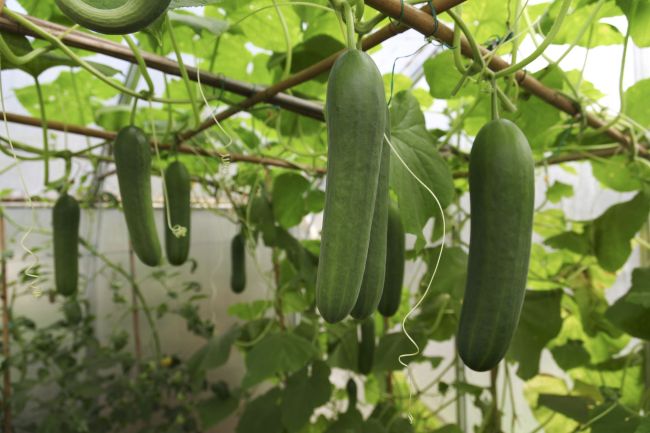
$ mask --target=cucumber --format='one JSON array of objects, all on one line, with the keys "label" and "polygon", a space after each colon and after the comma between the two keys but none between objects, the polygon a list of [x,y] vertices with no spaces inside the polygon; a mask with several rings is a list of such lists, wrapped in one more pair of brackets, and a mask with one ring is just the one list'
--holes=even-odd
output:
[{"label": "cucumber", "polygon": [[123,206],[124,215],[134,252],[143,263],[149,266],[156,266],[160,264],[161,258],[161,249],[156,227],[152,202],[150,173],[151,169],[151,151],[148,139],[142,130],[132,125],[119,131],[114,146],[114,153],[117,175]]},{"label": "cucumber", "polygon": [[[389,198],[390,147],[384,139],[382,150],[381,162],[377,188],[377,193],[372,223],[370,240],[363,278],[357,301],[351,313],[352,317],[362,320],[370,316],[376,310],[382,296],[384,285],[386,269],[387,239],[388,210]],[[390,129],[389,112],[386,108],[387,121],[386,132],[390,137]]]},{"label": "cucumber", "polygon": [[328,171],[320,256],[317,274],[317,305],[321,315],[327,322],[334,323],[343,320],[355,307],[361,286],[370,242],[370,235],[376,199],[386,119],[386,105],[383,81],[380,73],[370,56],[358,50],[349,50],[339,57],[331,71],[328,84],[326,108],[329,145],[328,150]]},{"label": "cucumber", "polygon": [[123,5],[107,9],[94,6],[87,0],[54,0],[63,13],[75,23],[94,31],[105,34],[123,35],[136,32],[144,29],[165,13],[172,0],[126,0]]},{"label": "cucumber", "polygon": [[[168,201],[164,212],[165,218],[165,241],[167,257],[169,263],[175,266],[179,266],[185,263],[189,255],[190,243],[190,236],[191,214],[190,200],[191,182],[189,173],[184,164],[179,161],[174,161],[167,168],[165,172],[165,177],[166,193]],[[187,232],[184,236],[178,237],[169,229],[170,224],[172,228],[178,226],[186,228]],[[171,222],[167,223],[167,212],[169,212]]]},{"label": "cucumber", "polygon": [[80,208],[76,199],[67,194],[62,194],[55,204],[52,213],[53,241],[54,249],[54,270],[56,291],[60,294],[67,297],[73,296],[77,291],[78,287],[79,265],[79,255],[78,250],[79,238]]},{"label": "cucumber", "polygon": [[396,314],[400,306],[404,275],[405,265],[405,232],[398,209],[393,205],[389,206],[387,238],[386,273],[382,296],[378,308],[379,312],[385,317],[391,317]]},{"label": "cucumber", "polygon": [[63,311],[65,320],[68,325],[77,325],[82,321],[83,317],[83,312],[80,304],[75,298],[70,298],[64,303],[63,307]]},{"label": "cucumber", "polygon": [[367,376],[372,370],[374,360],[375,346],[375,323],[373,318],[369,317],[360,323],[360,333],[361,335],[359,344],[358,359],[358,368],[359,372]]},{"label": "cucumber", "polygon": [[346,391],[348,399],[348,405],[347,412],[351,412],[356,409],[357,403],[357,384],[351,377],[346,384]]},{"label": "cucumber", "polygon": [[244,235],[240,232],[232,239],[231,246],[231,288],[234,293],[241,293],[245,290],[246,284],[246,256],[245,243],[246,241]]},{"label": "cucumber", "polygon": [[476,371],[486,371],[495,367],[504,356],[517,326],[524,299],[531,247],[534,206],[534,161],[527,139],[515,124],[507,120],[495,120],[485,125],[478,134],[471,151],[469,170],[471,217],[471,228],[467,279],[458,332],[457,343],[460,356],[467,366]]}]

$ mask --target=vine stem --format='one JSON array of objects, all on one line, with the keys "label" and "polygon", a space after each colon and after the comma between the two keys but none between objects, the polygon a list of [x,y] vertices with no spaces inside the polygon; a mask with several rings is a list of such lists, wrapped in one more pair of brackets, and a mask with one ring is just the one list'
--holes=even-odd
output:
[{"label": "vine stem", "polygon": [[[139,363],[142,359],[141,338],[140,333],[138,300],[135,289],[132,283],[132,324],[134,335],[134,345],[137,362],[136,372],[139,367]],[[134,250],[130,241],[129,243],[129,264],[131,277],[135,280],[136,278],[136,271]]]},{"label": "vine stem", "polygon": [[172,45],[179,67],[182,79],[185,85],[191,104],[194,117],[195,126],[199,125],[201,121],[195,93],[190,82],[187,70],[184,63],[181,52],[178,45],[173,27],[168,16],[165,20],[165,25],[170,37]]},{"label": "vine stem", "polygon": [[[9,328],[10,320],[10,315],[8,299],[7,257],[4,211],[0,210],[0,269],[1,275],[2,323],[2,331],[3,353],[5,369],[3,375],[3,429],[4,433],[11,433],[12,429],[12,413],[11,400],[12,386],[11,382],[10,343],[10,332]],[[1,8],[1,0],[0,1],[0,10]]]},{"label": "vine stem", "polygon": [[347,37],[347,43],[348,49],[356,49],[356,44],[354,24],[354,15],[351,8],[350,4],[344,1],[343,6],[343,12],[345,17],[346,25],[347,33],[346,31]]},{"label": "vine stem", "polygon": [[496,72],[496,78],[500,78],[511,74],[521,70],[534,61],[543,54],[546,49],[553,41],[557,35],[568,13],[569,8],[571,4],[572,0],[563,0],[560,10],[551,28],[542,42],[529,56],[517,63],[513,64],[506,68]]},{"label": "vine stem", "polygon": [[48,133],[47,118],[45,106],[45,101],[43,96],[42,89],[38,76],[34,76],[35,86],[36,88],[39,105],[40,114],[42,122],[42,130],[43,146],[44,154],[43,152],[44,170],[44,183],[46,187],[49,183],[49,140]]}]

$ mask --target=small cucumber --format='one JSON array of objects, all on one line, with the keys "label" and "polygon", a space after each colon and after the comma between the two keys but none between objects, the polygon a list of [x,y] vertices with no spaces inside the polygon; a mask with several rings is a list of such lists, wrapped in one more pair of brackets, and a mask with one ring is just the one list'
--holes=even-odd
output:
[{"label": "small cucumber", "polygon": [[359,50],[349,50],[339,57],[331,71],[328,84],[326,105],[328,134],[328,172],[319,264],[317,275],[317,306],[323,318],[328,322],[333,323],[343,320],[353,309],[357,301],[364,274],[370,241],[386,122],[386,104],[383,80],[377,67],[370,56]]},{"label": "small cucumber", "polygon": [[[165,218],[165,237],[167,258],[170,264],[175,266],[179,266],[185,263],[189,254],[190,244],[191,207],[190,200],[191,182],[189,173],[184,164],[179,161],[174,161],[167,168],[165,172],[165,177],[166,193],[168,201],[164,212]],[[177,237],[169,228],[170,224],[172,228],[178,226],[188,229],[184,236]],[[168,211],[171,219],[170,223],[167,222],[167,215]]]},{"label": "small cucumber", "polygon": [[78,201],[68,194],[64,194],[59,197],[52,211],[52,218],[54,253],[54,269],[56,290],[60,294],[67,297],[74,295],[77,291],[78,287],[79,265],[79,255],[78,251],[79,239],[80,209]]},{"label": "small cucumber", "polygon": [[383,293],[378,308],[379,312],[385,317],[391,317],[396,314],[400,306],[405,267],[405,232],[398,209],[393,204],[389,208],[388,220],[387,241],[386,272]]},{"label": "small cucumber", "polygon": [[241,293],[245,290],[246,284],[246,256],[245,243],[246,241],[244,235],[240,232],[232,239],[231,246],[231,288],[234,293]]},{"label": "small cucumber", "polygon": [[470,156],[469,175],[471,218],[471,228],[467,279],[460,319],[457,341],[460,356],[467,366],[476,371],[486,371],[495,367],[505,355],[518,323],[525,292],[531,247],[534,206],[534,162],[528,140],[515,124],[507,120],[495,120],[485,125],[477,135]]},{"label": "small cucumber", "polygon": [[359,372],[367,376],[372,370],[374,360],[375,346],[375,323],[373,318],[369,317],[360,324],[360,337],[358,357],[358,366]]},{"label": "small cucumber", "polygon": [[114,154],[119,188],[122,199],[124,215],[133,248],[140,261],[149,266],[156,266],[160,264],[161,258],[161,249],[156,227],[151,195],[151,182],[150,177],[152,156],[148,139],[142,130],[132,125],[119,131],[114,146]]}]

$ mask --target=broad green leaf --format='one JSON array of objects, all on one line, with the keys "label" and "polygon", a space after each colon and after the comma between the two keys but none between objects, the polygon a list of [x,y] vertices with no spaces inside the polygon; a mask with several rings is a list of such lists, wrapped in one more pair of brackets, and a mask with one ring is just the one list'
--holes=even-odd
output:
[{"label": "broad green leaf", "polygon": [[527,291],[518,327],[511,343],[508,354],[508,358],[519,363],[517,374],[524,380],[529,379],[538,373],[541,353],[544,348],[560,331],[562,324],[560,310],[561,301],[563,293],[561,289],[549,291]]},{"label": "broad green leaf", "polygon": [[577,233],[572,231],[570,232],[565,232],[549,238],[544,241],[544,244],[558,250],[564,249],[581,255],[585,255],[590,254],[592,247],[590,240],[589,232]]},{"label": "broad green leaf", "polygon": [[601,266],[607,271],[614,272],[624,265],[631,253],[631,240],[647,220],[650,209],[650,199],[646,193],[640,191],[632,200],[612,206],[594,221],[594,243],[596,255]]},{"label": "broad green leaf", "polygon": [[286,228],[292,227],[300,223],[302,219],[308,212],[305,205],[305,196],[310,187],[309,181],[299,174],[288,172],[275,177],[273,185],[273,210],[276,221],[282,226]]},{"label": "broad green leaf", "polygon": [[[380,340],[377,346],[373,368],[373,372],[377,373],[389,371],[400,370],[404,368],[399,359],[401,355],[415,354],[416,348],[402,332],[398,333],[392,333],[384,335]],[[414,356],[404,356],[401,361],[407,364],[417,361],[422,356],[422,352],[426,343],[426,336],[420,335],[412,335],[420,349],[418,354]],[[410,333],[413,334],[412,330]]]},{"label": "broad green leaf", "polygon": [[648,94],[650,94],[650,79],[644,79],[637,82],[625,91],[625,98],[623,112],[632,118],[637,122],[645,125],[650,124],[650,106],[647,102]]},{"label": "broad green leaf", "polygon": [[289,374],[299,370],[303,367],[318,354],[316,349],[309,341],[290,333],[277,333],[268,335],[255,345],[246,356],[246,365],[247,371],[242,384],[246,388],[253,386],[268,378],[280,373]]},{"label": "broad green leaf", "polygon": [[[592,159],[591,162],[593,176],[605,186],[616,191],[625,192],[636,191],[640,189],[642,185],[640,175],[644,173],[643,168],[648,166],[642,163],[630,160],[629,156],[619,155],[605,159]],[[650,85],[647,89],[650,90]]]},{"label": "broad green leaf", "polygon": [[[631,416],[629,412],[615,402],[605,402],[605,403],[593,409],[590,413],[590,418],[595,420],[591,425],[591,433],[635,433],[640,423],[639,417]],[[615,407],[611,409],[613,404]]]},{"label": "broad green leaf", "polygon": [[278,388],[273,388],[263,395],[253,400],[246,405],[236,429],[236,433],[258,433],[262,432],[269,433],[283,433],[283,427],[281,417],[281,401],[282,391]]},{"label": "broad green leaf", "polygon": [[[584,4],[580,7],[575,8],[572,12],[567,15],[564,22],[555,38],[553,40],[553,44],[572,44],[576,41],[578,46],[588,47],[590,48],[598,46],[619,44],[623,42],[623,37],[616,27],[608,23],[599,21],[601,18],[620,13],[616,7],[612,2],[606,2],[601,8],[597,1],[590,4]],[[556,18],[557,7],[552,7],[552,13],[545,16],[541,23],[541,27],[545,32],[549,30]],[[583,32],[584,27],[588,22],[592,22],[591,28]],[[589,20],[593,17],[593,21]],[[582,37],[578,38],[582,33]],[[595,10],[600,7],[600,10]]]},{"label": "broad green leaf", "polygon": [[548,200],[553,203],[558,203],[564,198],[572,197],[574,193],[573,186],[559,181],[555,181],[554,184],[549,187],[546,193]]},{"label": "broad green leaf", "polygon": [[538,405],[546,407],[554,411],[562,414],[581,423],[584,423],[590,420],[589,411],[594,402],[591,399],[581,396],[559,395],[549,394],[540,394],[538,400]]},{"label": "broad green leaf", "polygon": [[[426,129],[424,116],[420,109],[418,101],[408,92],[402,92],[396,95],[391,106],[391,139],[393,147],[399,156],[410,169],[437,197],[442,207],[446,208],[453,198],[454,194],[453,180],[448,165],[436,150],[434,140]],[[435,200],[431,195],[413,176],[405,167],[397,156],[392,152],[391,156],[390,179],[391,186],[397,194],[400,212],[406,231],[420,236],[424,227],[430,218],[439,216],[439,211]]]},{"label": "broad green leaf", "polygon": [[241,331],[239,327],[233,326],[230,330],[220,336],[216,336],[210,339],[207,344],[193,354],[188,361],[188,368],[194,377],[201,376],[204,372],[221,366],[225,364],[229,357],[232,345],[239,336]]},{"label": "broad green leaf", "polygon": [[566,384],[562,379],[548,375],[539,375],[526,382],[524,389],[524,394],[532,410],[536,420],[540,423],[544,423],[544,431],[548,433],[563,433],[572,431],[580,424],[574,420],[544,406],[538,404],[539,395],[543,394],[566,395],[568,391]]},{"label": "broad green leaf", "polygon": [[288,378],[282,400],[282,421],[286,429],[291,433],[300,431],[309,421],[315,409],[328,402],[330,398],[332,390],[332,386],[329,380],[330,370],[328,366],[320,360],[311,365],[311,372],[308,367],[301,370]]},{"label": "broad green leaf", "polygon": [[622,330],[635,337],[650,340],[650,327],[647,325],[650,320],[650,268],[638,268],[633,271],[632,282],[632,286],[628,292],[607,310],[606,317]]},{"label": "broad green leaf", "polygon": [[650,433],[650,415],[646,415],[640,422],[639,426],[635,432],[633,433]]},{"label": "broad green leaf", "polygon": [[224,400],[217,396],[201,402],[197,405],[197,411],[203,428],[206,429],[213,427],[228,417],[236,411],[240,402],[238,396],[231,396]]},{"label": "broad green leaf", "polygon": [[[434,98],[441,99],[449,99],[453,97],[452,92],[461,79],[461,75],[455,67],[453,59],[453,54],[451,50],[444,50],[426,61],[423,66],[426,80],[429,86],[429,92]],[[472,82],[468,81],[457,96],[472,95],[476,93],[477,86]]]},{"label": "broad green leaf", "polygon": [[228,314],[237,318],[248,321],[259,318],[267,310],[272,307],[272,303],[270,301],[262,300],[257,300],[252,302],[247,302],[232,304],[228,309]]},{"label": "broad green leaf", "polygon": [[[646,0],[617,0],[616,3],[624,12],[628,19],[629,25],[631,25],[631,37],[635,44],[640,47],[646,47],[650,46],[650,33],[648,32],[647,23],[650,22],[650,3]],[[632,6],[635,1],[637,5],[634,11]]]},{"label": "broad green leaf", "polygon": [[188,26],[199,35],[204,31],[208,32],[217,36],[219,36],[228,30],[229,23],[209,17],[199,16],[187,12],[181,13],[170,11],[167,15],[172,23]]},{"label": "broad green leaf", "polygon": [[558,365],[559,366],[566,371],[570,370],[574,368],[588,364],[590,360],[590,356],[581,340],[568,340],[565,344],[551,348],[551,350],[553,357]]}]

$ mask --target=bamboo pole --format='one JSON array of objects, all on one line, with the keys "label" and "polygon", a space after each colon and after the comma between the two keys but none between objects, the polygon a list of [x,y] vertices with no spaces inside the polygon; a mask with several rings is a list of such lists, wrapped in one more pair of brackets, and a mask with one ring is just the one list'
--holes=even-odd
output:
[{"label": "bamboo pole", "polygon": [[0,262],[1,282],[2,322],[2,332],[3,354],[5,366],[3,377],[3,433],[12,433],[12,418],[11,397],[12,391],[10,365],[10,333],[9,329],[10,323],[10,315],[8,299],[8,285],[6,255],[6,238],[4,212],[0,210]]},{"label": "bamboo pole", "polygon": [[[214,125],[216,121],[221,122],[261,102],[269,100],[279,93],[308,81],[330,70],[338,57],[346,51],[345,49],[335,53],[313,65],[251,96],[247,99],[207,119],[197,128],[180,135],[181,140],[188,140]],[[383,27],[362,40],[362,47],[366,52],[392,37],[407,31],[409,27],[401,24],[399,20]],[[433,2],[434,7],[439,14],[467,0],[438,0]],[[422,8],[424,14],[431,13],[431,8],[428,5]]]},{"label": "bamboo pole", "polygon": [[[325,169],[312,167],[305,167],[299,164],[277,158],[248,155],[233,153],[228,153],[231,162],[243,162],[290,169],[300,170],[311,173],[321,174],[325,174]],[[109,141],[113,141],[118,136],[116,132],[76,125],[55,121],[48,120],[46,123],[48,129],[101,139]],[[7,121],[20,124],[42,128],[43,123],[40,119],[28,116],[12,113],[2,113],[0,110],[0,119],[6,114]],[[176,149],[179,153],[186,154],[217,158],[221,158],[223,155],[215,151],[201,148],[197,148],[185,145],[180,145]],[[159,150],[169,150],[173,147],[166,144],[158,143]]]},{"label": "bamboo pole", "polygon": [[[128,47],[100,37],[79,31],[71,31],[67,27],[44,20],[29,16],[24,17],[62,40],[68,46],[106,55],[132,63],[137,64],[136,58]],[[261,86],[251,84],[204,71],[188,66],[187,70],[190,80],[197,82],[200,77],[201,84],[247,97],[259,92]],[[277,94],[267,100],[268,102],[293,112],[323,121],[322,104],[306,100],[286,94]],[[181,75],[178,63],[170,59],[149,52],[141,51],[142,56],[147,66],[152,69],[175,76]],[[0,30],[10,33],[31,36],[39,38],[39,36],[4,16],[0,16]]]},{"label": "bamboo pole", "polygon": [[[436,23],[430,15],[398,0],[365,0],[366,4],[387,15],[397,19],[426,36],[433,36],[438,40],[449,45],[453,45],[453,30],[442,23]],[[578,117],[582,115],[580,108],[577,103],[554,89],[547,87],[524,70],[516,72],[515,76],[520,86],[549,104],[574,117]],[[631,142],[628,137],[617,129],[610,128],[605,131],[608,136],[625,147],[631,147]],[[490,69],[496,72],[507,68],[511,65],[498,55],[493,55],[488,65]],[[595,129],[605,126],[605,122],[593,115],[586,114],[585,119],[588,125]],[[461,52],[467,57],[472,58],[472,52],[466,37],[461,38]],[[490,51],[481,46],[481,51],[484,56],[491,55]]]}]

